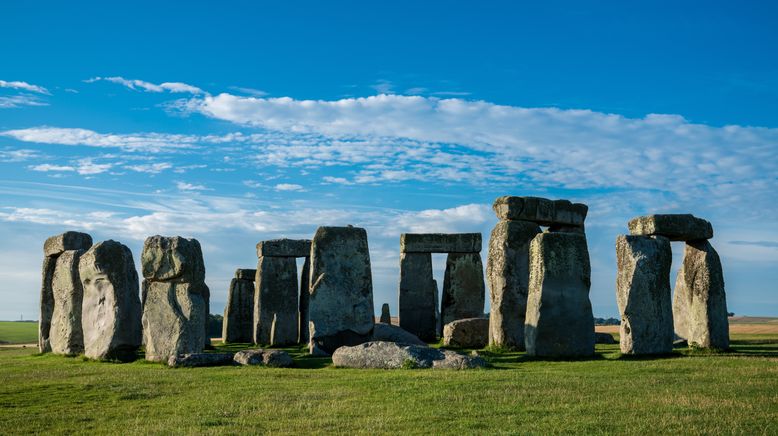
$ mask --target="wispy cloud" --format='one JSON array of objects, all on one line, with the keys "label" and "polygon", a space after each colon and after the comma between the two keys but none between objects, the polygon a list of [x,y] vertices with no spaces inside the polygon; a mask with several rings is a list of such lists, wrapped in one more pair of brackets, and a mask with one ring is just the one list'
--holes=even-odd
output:
[{"label": "wispy cloud", "polygon": [[197,136],[154,133],[124,134],[99,133],[91,130],[78,128],[35,127],[25,129],[9,130],[0,132],[0,136],[10,137],[20,141],[38,143],[80,146],[118,148],[128,151],[138,151],[159,152],[165,150],[183,149],[195,147],[195,143],[201,139]]},{"label": "wispy cloud", "polygon": [[275,190],[278,191],[301,191],[304,189],[302,185],[296,184],[282,183],[280,184],[276,184],[275,186]]},{"label": "wispy cloud", "polygon": [[7,96],[0,96],[0,109],[17,108],[23,106],[48,106],[48,104],[36,96],[32,95],[20,94],[21,95]]},{"label": "wispy cloud", "polygon": [[735,245],[752,246],[770,248],[778,248],[778,242],[774,241],[741,241],[735,240],[737,241],[729,241],[729,243]]},{"label": "wispy cloud", "polygon": [[46,88],[26,82],[22,81],[10,81],[0,80],[0,88],[6,88],[22,90],[41,94],[50,95],[50,92]]},{"label": "wispy cloud", "polygon": [[264,97],[268,95],[268,92],[262,90],[246,87],[232,86],[228,88],[235,91],[240,93],[255,97]]},{"label": "wispy cloud", "polygon": [[141,90],[147,92],[161,93],[162,92],[180,93],[201,94],[207,94],[203,90],[195,86],[180,82],[166,82],[158,84],[136,79],[126,79],[120,76],[108,77],[100,77],[99,76],[85,80],[86,83],[93,83],[99,81],[106,81],[119,84],[133,90]]},{"label": "wispy cloud", "polygon": [[146,164],[132,165],[128,165],[124,167],[136,172],[152,174],[157,174],[165,170],[173,167],[172,163],[163,162],[161,163]]},{"label": "wispy cloud", "polygon": [[200,184],[194,184],[180,181],[175,183],[178,190],[183,191],[205,191],[210,189],[205,186]]},{"label": "wispy cloud", "polygon": [[81,175],[91,175],[100,174],[108,171],[112,168],[113,164],[107,163],[96,163],[90,158],[86,158],[77,161],[72,165],[43,164],[33,165],[29,167],[30,170],[40,172],[75,172]]}]

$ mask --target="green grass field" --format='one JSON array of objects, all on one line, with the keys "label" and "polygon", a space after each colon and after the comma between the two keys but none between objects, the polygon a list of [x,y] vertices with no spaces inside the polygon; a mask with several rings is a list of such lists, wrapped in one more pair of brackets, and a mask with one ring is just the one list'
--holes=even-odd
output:
[{"label": "green grass field", "polygon": [[34,322],[22,322],[0,321],[0,343],[14,344],[37,343],[38,331],[38,324]]},{"label": "green grass field", "polygon": [[[528,359],[520,353],[484,354],[494,368],[465,371],[421,370],[356,370],[331,368],[329,359],[305,357],[300,349],[286,349],[294,354],[298,368],[229,367],[177,369],[140,361],[128,364],[100,363],[77,358],[35,354],[34,349],[0,348],[0,411],[3,433],[293,433],[430,434],[479,433],[620,433],[643,434],[672,433],[719,433],[778,434],[778,336],[752,338],[733,337],[733,352],[717,353],[684,350],[665,358],[639,359],[620,357],[617,345],[597,346],[597,358],[577,361],[545,361]],[[216,349],[241,349],[235,346]]]}]

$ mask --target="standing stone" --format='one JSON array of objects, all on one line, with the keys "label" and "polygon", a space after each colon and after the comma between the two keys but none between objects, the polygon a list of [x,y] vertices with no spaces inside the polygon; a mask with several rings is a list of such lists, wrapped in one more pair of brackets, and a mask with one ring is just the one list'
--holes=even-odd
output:
[{"label": "standing stone", "polygon": [[382,310],[380,318],[380,322],[382,323],[391,325],[391,319],[390,308],[388,303],[384,303],[382,306]]},{"label": "standing stone", "polygon": [[83,352],[84,348],[82,327],[81,323],[82,311],[83,290],[78,271],[80,257],[84,251],[80,250],[68,250],[59,255],[51,282],[51,287],[54,301],[49,338],[51,351],[57,354],[75,355]]},{"label": "standing stone", "polygon": [[309,308],[309,328],[310,340],[309,349],[311,353],[325,352],[330,354],[340,346],[360,344],[370,339],[374,324],[374,316],[372,278],[367,236],[364,228],[350,227],[319,227],[314,237],[311,250],[311,282]]},{"label": "standing stone", "polygon": [[722,268],[718,254],[707,240],[687,241],[682,267],[678,270],[673,307],[673,315],[676,333],[690,344],[706,348],[729,349],[729,335],[725,289]]},{"label": "standing stone", "polygon": [[254,309],[255,326],[254,331],[254,342],[258,344],[282,345],[295,344],[298,338],[298,285],[296,259],[292,257],[276,257],[262,256],[258,260]]},{"label": "standing stone", "polygon": [[298,343],[304,344],[309,342],[309,337],[308,327],[309,313],[310,280],[310,279],[310,256],[305,257],[300,280],[299,309]]},{"label": "standing stone", "polygon": [[536,236],[530,244],[530,266],[529,289],[525,327],[525,345],[529,356],[560,357],[591,356],[594,352],[594,324],[591,305],[589,298],[590,280],[590,263],[585,235],[573,233],[543,233]]},{"label": "standing stone", "polygon": [[141,313],[141,305],[138,294],[139,289],[138,276],[130,249],[116,241],[108,240],[95,245],[80,257],[79,272],[83,288],[82,323],[84,338],[84,350],[86,357],[100,360],[115,359],[125,361],[134,360],[136,353],[142,342]]},{"label": "standing stone", "polygon": [[489,319],[485,318],[470,318],[457,320],[445,325],[443,331],[443,346],[470,348],[482,348],[486,346],[488,342],[489,328]]},{"label": "standing stone", "polygon": [[253,341],[253,331],[254,327],[253,316],[254,292],[255,288],[254,281],[257,270],[249,269],[238,269],[235,274],[235,278],[231,280],[228,296],[223,319],[222,341],[226,343],[247,343]]},{"label": "standing stone", "polygon": [[616,298],[621,315],[620,334],[620,351],[625,354],[663,354],[672,352],[673,342],[673,317],[671,305],[670,274],[672,259],[672,253],[669,239],[661,236],[633,236],[619,235],[616,241],[617,269]]},{"label": "standing stone", "polygon": [[482,261],[479,253],[450,253],[447,257],[441,306],[441,323],[445,325],[459,319],[483,317],[485,298],[485,287]]},{"label": "standing stone", "polygon": [[431,253],[400,253],[399,314],[399,324],[401,328],[415,335],[424,341],[434,342],[436,338],[437,287],[433,278]]},{"label": "standing stone", "polygon": [[146,359],[152,361],[167,361],[171,355],[201,353],[207,340],[206,331],[209,289],[205,283],[205,269],[200,245],[197,240],[178,237],[153,236],[146,239],[142,255],[143,287],[143,322],[144,342],[146,346]]},{"label": "standing stone", "polygon": [[536,223],[525,221],[499,221],[492,231],[487,262],[487,274],[490,290],[489,345],[524,350],[524,326],[527,302],[529,274],[529,245],[532,240],[541,230]]}]

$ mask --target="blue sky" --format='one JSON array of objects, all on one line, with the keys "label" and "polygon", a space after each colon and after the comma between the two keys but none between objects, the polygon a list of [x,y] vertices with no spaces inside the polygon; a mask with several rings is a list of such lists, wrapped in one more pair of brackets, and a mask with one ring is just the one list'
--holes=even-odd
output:
[{"label": "blue sky", "polygon": [[[388,301],[396,314],[400,232],[483,232],[485,241],[496,220],[489,205],[499,195],[534,195],[583,201],[591,206],[587,226],[593,273],[591,297],[596,316],[616,316],[614,242],[631,217],[649,213],[692,213],[710,220],[716,229],[713,243],[723,259],[730,311],[753,315],[778,315],[778,205],[775,200],[778,177],[778,10],[767,2],[628,5],[619,2],[523,4],[494,2],[487,6],[456,2],[243,3],[191,2],[185,6],[138,2],[122,8],[87,2],[65,4],[6,1],[0,19],[0,311],[0,319],[36,318],[43,239],[68,229],[87,231],[97,240],[114,239],[129,245],[138,259],[144,237],[157,234],[197,237],[203,245],[214,313],[222,309],[233,269],[256,265],[255,242],[276,237],[310,237],[318,225],[358,225],[368,228],[377,306]],[[441,284],[444,257],[436,255],[434,268]],[[682,244],[676,244],[675,267],[680,263]]]}]

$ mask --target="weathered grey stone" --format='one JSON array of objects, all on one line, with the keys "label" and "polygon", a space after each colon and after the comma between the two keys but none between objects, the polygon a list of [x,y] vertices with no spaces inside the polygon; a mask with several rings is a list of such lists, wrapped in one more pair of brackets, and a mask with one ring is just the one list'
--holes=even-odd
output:
[{"label": "weathered grey stone", "polygon": [[526,221],[499,221],[491,232],[487,262],[487,276],[490,288],[489,345],[524,350],[524,325],[526,310],[529,275],[529,245],[532,240],[541,230],[537,223]]},{"label": "weathered grey stone", "polygon": [[135,359],[137,350],[142,343],[141,306],[138,294],[139,289],[138,276],[130,249],[116,241],[109,240],[96,244],[81,256],[79,264],[79,273],[83,288],[82,323],[84,342],[84,354],[89,358],[102,360],[111,359],[126,361]]},{"label": "weathered grey stone", "polygon": [[256,247],[258,257],[268,256],[269,257],[310,257],[311,241],[309,240],[302,240],[288,239],[284,238],[264,241],[259,242]]},{"label": "weathered grey stone", "polygon": [[147,280],[161,282],[195,283],[205,281],[205,270],[201,248],[199,242],[195,239],[188,239],[177,236],[173,237],[166,237],[157,235],[145,239],[141,260],[143,277]]},{"label": "weathered grey stone", "polygon": [[447,256],[441,305],[441,321],[443,325],[459,319],[482,317],[485,300],[485,288],[483,268],[480,253],[452,253]]},{"label": "weathered grey stone", "polygon": [[271,367],[290,367],[294,365],[293,360],[286,351],[278,350],[248,349],[240,351],[235,354],[234,359],[235,362],[241,365],[261,365]]},{"label": "weathered grey stone", "polygon": [[712,225],[707,221],[689,214],[661,214],[659,215],[653,215],[637,217],[629,221],[628,225],[631,235],[656,235],[668,237],[672,241],[680,241],[703,240],[713,238],[713,232]]},{"label": "weathered grey stone", "polygon": [[258,344],[287,345],[296,343],[298,338],[298,284],[296,260],[294,257],[277,257],[261,256],[258,261],[255,299],[254,304],[254,342]]},{"label": "weathered grey stone", "polygon": [[234,365],[235,363],[233,359],[234,355],[233,353],[189,353],[191,354],[175,355],[171,355],[167,362],[169,367],[198,367],[221,366],[225,366]]},{"label": "weathered grey stone", "polygon": [[375,323],[372,336],[369,340],[374,341],[381,341],[392,342],[415,345],[425,345],[427,344],[416,336],[400,327],[384,323]]},{"label": "weathered grey stone", "polygon": [[400,240],[400,249],[401,253],[477,253],[481,251],[482,247],[482,238],[480,233],[468,233],[450,234],[436,233],[420,234],[406,233],[401,235]]},{"label": "weathered grey stone", "polygon": [[344,346],[337,349],[332,356],[334,366],[338,367],[372,369],[430,368],[443,369],[466,369],[486,366],[485,361],[479,357],[472,357],[446,350],[442,350],[418,345],[408,345],[389,342],[372,341],[354,346]]},{"label": "weathered grey stone", "polygon": [[525,345],[529,356],[560,357],[591,356],[594,352],[594,323],[589,295],[591,271],[586,239],[584,235],[572,233],[543,233],[537,235],[530,244],[530,269],[529,290],[525,323]]},{"label": "weathered grey stone", "polygon": [[305,257],[300,280],[299,306],[298,343],[304,344],[309,342],[309,338],[308,324],[309,318],[310,279],[310,257]]},{"label": "weathered grey stone", "polygon": [[206,307],[204,295],[207,286],[203,283],[153,282],[144,279],[143,284],[144,303],[142,319],[143,323],[144,341],[146,349],[146,359],[152,361],[165,361],[171,356],[176,355],[201,353],[204,347],[205,339]]},{"label": "weathered grey stone", "polygon": [[54,309],[52,313],[51,325],[49,336],[51,351],[57,354],[72,355],[84,352],[84,346],[81,315],[82,311],[83,289],[78,272],[80,256],[85,252],[81,250],[69,250],[63,252],[57,257],[55,270],[51,282],[52,293],[54,298]]},{"label": "weathered grey stone", "polygon": [[253,341],[254,321],[253,322],[254,306],[254,296],[255,288],[253,278],[250,280],[236,278],[231,280],[223,320],[222,340],[226,343],[248,343]]},{"label": "weathered grey stone", "polygon": [[62,234],[50,237],[44,242],[44,256],[58,256],[65,251],[72,250],[80,250],[87,251],[92,245],[92,239],[89,234],[73,231],[69,231]]},{"label": "weathered grey stone", "polygon": [[544,226],[559,225],[583,227],[589,207],[581,203],[572,203],[567,200],[552,200],[536,197],[503,196],[496,199],[493,205],[493,209],[500,220],[522,220],[531,221]]},{"label": "weathered grey stone", "polygon": [[257,269],[237,269],[235,274],[235,278],[238,279],[245,280],[253,282],[255,281]]},{"label": "weathered grey stone", "polygon": [[400,253],[399,311],[399,326],[425,341],[432,342],[436,340],[437,330],[436,326],[438,305],[436,284],[433,279],[431,253]]},{"label": "weathered grey stone", "polygon": [[688,340],[689,345],[706,348],[729,349],[729,335],[725,288],[720,258],[715,250],[707,240],[699,240],[686,242],[683,264],[677,276],[673,306],[673,318],[675,322],[675,331],[681,337]]},{"label": "weathered grey stone", "polygon": [[673,319],[671,303],[670,276],[672,253],[669,240],[661,236],[635,236],[619,235],[616,240],[617,274],[616,292],[617,302],[621,314],[620,335],[620,351],[625,354],[664,354],[672,351],[673,333]]},{"label": "weathered grey stone", "polygon": [[486,346],[488,342],[489,330],[489,318],[468,318],[454,321],[445,325],[443,329],[443,346],[471,348],[482,348]]},{"label": "weathered grey stone", "polygon": [[390,308],[388,303],[384,303],[382,306],[382,310],[380,318],[380,322],[383,323],[387,324],[391,324],[391,319]]},{"label": "weathered grey stone", "polygon": [[330,353],[342,345],[354,345],[370,339],[374,324],[374,314],[372,280],[367,234],[364,229],[353,227],[319,227],[314,237],[311,252],[311,282],[309,308],[309,321],[310,349],[313,350],[314,344],[323,350]]},{"label": "weathered grey stone", "polygon": [[617,343],[612,334],[601,332],[595,332],[595,343],[598,344],[615,344]]}]

